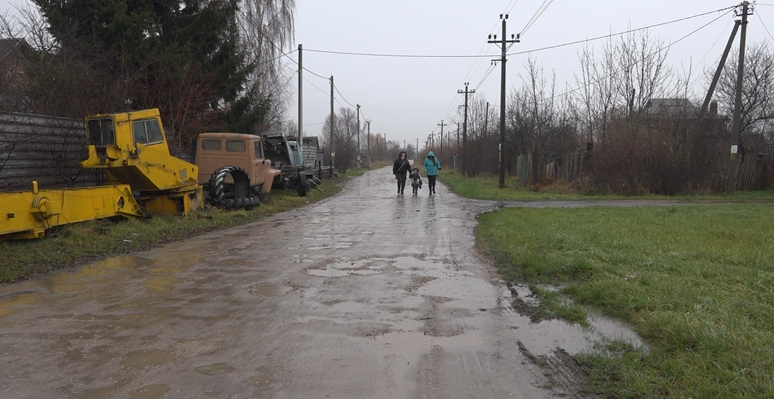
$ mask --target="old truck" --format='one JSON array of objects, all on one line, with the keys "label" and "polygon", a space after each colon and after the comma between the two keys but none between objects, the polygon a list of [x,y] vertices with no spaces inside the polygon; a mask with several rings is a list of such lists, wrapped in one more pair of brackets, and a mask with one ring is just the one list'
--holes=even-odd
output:
[{"label": "old truck", "polygon": [[209,194],[208,199],[212,204],[228,209],[249,208],[266,201],[271,190],[274,179],[280,175],[281,171],[272,167],[272,162],[264,156],[264,147],[260,136],[235,133],[201,133],[197,139],[196,164],[199,168],[198,181],[205,182],[204,187]]},{"label": "old truck", "polygon": [[273,184],[276,187],[287,188],[295,188],[300,196],[305,196],[309,190],[309,181],[314,179],[313,172],[305,166],[302,152],[299,143],[295,137],[286,135],[280,131],[268,131],[261,134],[263,140],[266,157],[271,161],[273,167],[280,170],[281,174],[274,179]]},{"label": "old truck", "polygon": [[204,204],[203,188],[198,182],[199,171],[197,166],[170,155],[158,109],[152,109],[133,112],[95,115],[85,118],[85,122],[88,150],[88,158],[80,163],[81,168],[103,169],[106,179],[105,185],[92,187],[43,190],[33,181],[29,191],[0,193],[0,237],[13,239],[41,238],[47,230],[66,224],[101,218],[122,217],[144,217],[151,214],[186,215]]}]

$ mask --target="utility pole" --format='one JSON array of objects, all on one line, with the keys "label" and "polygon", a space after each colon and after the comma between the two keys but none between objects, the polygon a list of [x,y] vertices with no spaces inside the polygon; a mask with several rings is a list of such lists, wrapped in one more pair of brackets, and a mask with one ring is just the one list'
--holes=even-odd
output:
[{"label": "utility pole", "polygon": [[331,92],[330,99],[330,155],[331,177],[332,177],[334,172],[335,162],[335,156],[334,133],[334,128],[335,124],[334,121],[335,117],[334,110],[334,78],[331,74],[330,81]]},{"label": "utility pole", "polygon": [[738,150],[740,142],[741,116],[742,97],[746,36],[749,8],[750,4],[747,0],[741,4],[742,8],[741,15],[742,18],[738,66],[735,97],[735,102],[732,126],[732,136],[730,154],[730,160],[728,172],[727,192],[733,194],[736,188],[738,167],[741,160],[738,156]]},{"label": "utility pole", "polygon": [[357,150],[356,154],[358,166],[359,168],[361,165],[361,155],[360,134],[360,105],[356,103],[357,113]]},{"label": "utility pole", "polygon": [[483,134],[488,137],[488,114],[489,108],[490,106],[488,101],[486,104],[485,116],[484,125],[484,130]]},{"label": "utility pole", "polygon": [[299,65],[298,74],[298,141],[299,145],[303,148],[303,142],[302,138],[303,134],[303,77],[302,73],[303,69],[302,48],[302,44],[298,44],[298,67]]},{"label": "utility pole", "polygon": [[703,121],[711,102],[717,84],[725,65],[726,61],[731,49],[736,35],[742,22],[736,19],[735,24],[726,46],[718,64],[717,68],[707,92],[703,103],[698,115],[696,124],[693,132],[689,131],[688,139],[685,146],[685,150],[687,154],[687,159],[692,162],[694,145],[696,138],[701,133],[704,126]]},{"label": "utility pole", "polygon": [[459,126],[459,122],[455,122],[456,126],[457,126],[456,133],[456,144],[457,152],[461,151],[460,150],[460,143]]},{"label": "utility pole", "polygon": [[518,35],[511,35],[511,40],[506,40],[506,21],[508,18],[508,14],[499,14],[502,21],[502,36],[499,42],[496,36],[489,35],[488,43],[496,44],[499,43],[501,50],[501,85],[500,108],[500,132],[499,155],[499,187],[504,189],[505,185],[504,151],[505,143],[505,135],[506,83],[506,53],[511,44],[520,42]]},{"label": "utility pole", "polygon": [[463,133],[462,152],[461,169],[463,174],[467,174],[468,171],[466,151],[467,151],[467,136],[468,104],[468,98],[469,94],[474,94],[476,90],[469,90],[469,83],[465,82],[465,91],[459,90],[456,92],[459,94],[465,94],[464,112],[463,127]]},{"label": "utility pole", "polygon": [[371,120],[366,120],[367,126],[367,133],[368,131],[367,142],[368,149],[367,156],[367,165],[370,169],[371,165],[371,155],[370,134],[370,126]]},{"label": "utility pole", "polygon": [[443,129],[446,125],[442,119],[440,124],[437,124],[438,127],[439,125],[441,129],[440,134],[441,143],[440,144],[440,158],[443,159]]}]

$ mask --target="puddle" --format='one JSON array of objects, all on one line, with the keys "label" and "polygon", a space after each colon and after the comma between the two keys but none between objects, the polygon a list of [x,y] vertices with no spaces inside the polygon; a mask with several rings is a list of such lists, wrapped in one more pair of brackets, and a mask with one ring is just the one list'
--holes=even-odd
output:
[{"label": "puddle", "polygon": [[382,273],[377,270],[343,270],[327,268],[328,269],[313,269],[307,270],[307,273],[314,276],[323,277],[341,277],[351,275],[372,275]]},{"label": "puddle", "polygon": [[32,305],[38,301],[37,295],[33,293],[25,293],[0,299],[0,317],[6,316],[24,310],[32,308]]},{"label": "puddle", "polygon": [[273,373],[271,369],[267,367],[260,367],[256,369],[254,374],[249,377],[243,379],[241,383],[258,385],[260,387],[265,387],[271,385],[274,381]]},{"label": "puddle", "polygon": [[285,294],[292,290],[292,287],[287,286],[278,284],[264,283],[260,283],[258,284],[250,285],[243,288],[247,293],[251,295],[270,296],[280,296]]},{"label": "puddle", "polygon": [[234,367],[230,366],[225,363],[216,363],[214,364],[206,365],[195,368],[196,372],[207,375],[216,375],[226,373],[234,370]]},{"label": "puddle", "polygon": [[[571,324],[563,320],[546,320],[536,323],[530,323],[528,317],[519,315],[510,305],[510,290],[503,290],[502,294],[506,300],[504,304],[514,320],[511,329],[516,331],[516,336],[533,355],[548,355],[558,346],[571,355],[593,350],[596,342],[615,340],[623,340],[631,344],[636,348],[648,349],[640,337],[626,324],[603,316],[587,309],[590,327],[585,328],[577,324]],[[537,299],[526,285],[513,286],[520,299],[532,307],[540,304]],[[541,287],[541,289],[553,289],[550,287]]]},{"label": "puddle", "polygon": [[130,392],[129,398],[134,399],[149,399],[158,398],[164,396],[169,393],[169,389],[166,385],[160,384],[151,384],[140,388]]},{"label": "puddle", "polygon": [[55,274],[49,281],[49,288],[51,292],[60,293],[69,293],[83,291],[86,287],[87,283],[96,282],[95,277],[105,279],[118,271],[125,269],[135,268],[140,265],[147,265],[151,263],[150,260],[129,255],[123,255],[110,258],[87,265],[79,268],[74,272],[63,272]]},{"label": "puddle", "polygon": [[112,388],[104,387],[102,388],[98,388],[89,390],[83,393],[83,398],[88,399],[107,399],[111,397]]},{"label": "puddle", "polygon": [[342,277],[350,275],[372,275],[382,273],[381,269],[385,266],[383,263],[375,263],[373,259],[367,259],[363,260],[355,260],[334,262],[326,265],[325,269],[308,269],[307,273],[314,276],[323,277]]},{"label": "puddle", "polygon": [[157,349],[159,350],[139,351],[131,352],[127,354],[121,364],[128,367],[137,368],[142,368],[171,362],[174,358],[171,350],[163,349]]},{"label": "puddle", "polygon": [[540,301],[537,295],[533,294],[527,285],[520,284],[511,286],[518,296],[527,306],[536,307],[540,305]]}]

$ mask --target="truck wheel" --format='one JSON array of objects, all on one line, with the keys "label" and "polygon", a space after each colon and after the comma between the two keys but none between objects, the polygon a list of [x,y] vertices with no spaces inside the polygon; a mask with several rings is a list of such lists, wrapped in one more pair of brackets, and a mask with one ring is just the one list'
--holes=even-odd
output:
[{"label": "truck wheel", "polygon": [[297,181],[297,191],[299,196],[305,197],[307,194],[309,190],[309,185],[305,175],[306,174],[301,171],[298,172]]},{"label": "truck wheel", "polygon": [[[213,205],[227,209],[238,209],[243,208],[248,209],[259,205],[260,201],[259,197],[253,194],[250,185],[249,177],[244,169],[233,166],[226,166],[215,171],[211,176],[209,182],[209,200]],[[233,180],[233,184],[226,183],[226,178],[230,175]]]}]

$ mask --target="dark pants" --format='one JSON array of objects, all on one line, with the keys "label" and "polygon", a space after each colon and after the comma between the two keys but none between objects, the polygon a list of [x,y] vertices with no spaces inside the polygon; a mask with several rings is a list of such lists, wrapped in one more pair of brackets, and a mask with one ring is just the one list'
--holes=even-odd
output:
[{"label": "dark pants", "polygon": [[405,188],[407,178],[406,174],[404,174],[398,173],[397,175],[396,173],[397,179],[397,185],[398,193],[403,193]]},{"label": "dark pants", "polygon": [[434,175],[427,175],[428,183],[428,189],[431,195],[435,193],[436,177],[438,176]]}]

